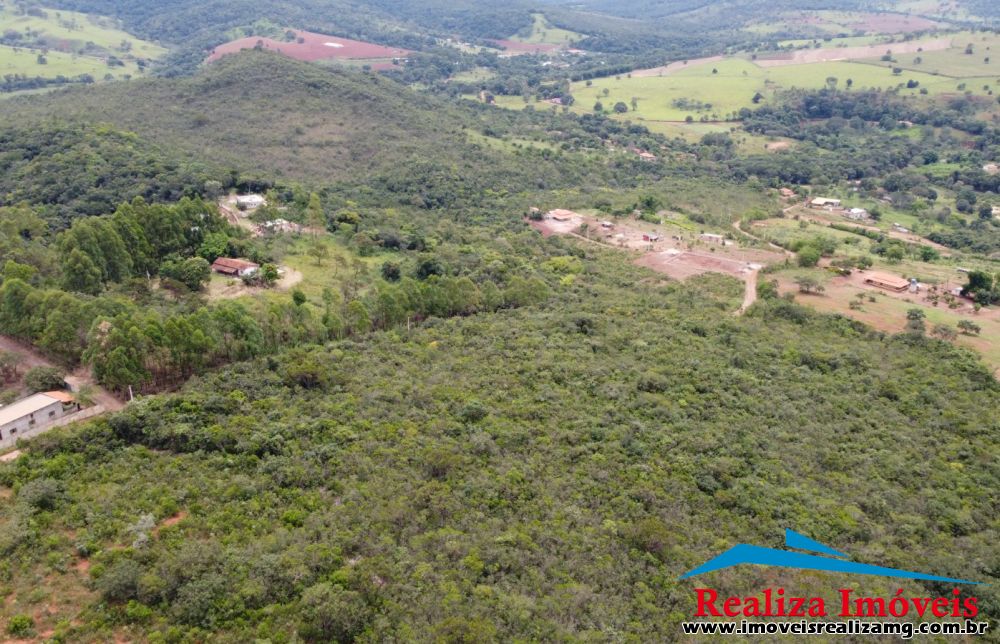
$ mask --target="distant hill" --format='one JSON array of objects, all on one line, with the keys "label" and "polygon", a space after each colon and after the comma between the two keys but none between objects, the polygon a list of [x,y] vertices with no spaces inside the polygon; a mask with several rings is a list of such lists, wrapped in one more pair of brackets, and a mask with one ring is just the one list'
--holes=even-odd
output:
[{"label": "distant hill", "polygon": [[421,143],[435,141],[452,148],[461,140],[453,107],[409,91],[375,75],[346,71],[321,69],[268,52],[249,51],[228,56],[192,78],[139,80],[129,84],[65,92],[43,99],[12,101],[9,106],[12,118],[32,120],[56,117],[76,122],[109,123],[160,144],[221,165],[278,174],[290,179],[336,179],[393,166],[419,151]]},{"label": "distant hill", "polygon": [[515,130],[518,137],[557,138],[569,148],[604,150],[607,136],[634,137],[616,141],[618,148],[639,144],[644,130],[602,120],[560,119],[557,132],[548,114],[522,114],[466,102],[457,103],[417,92],[376,74],[344,69],[326,69],[266,51],[249,50],[227,56],[191,77],[147,79],[88,88],[72,88],[42,97],[16,97],[4,105],[9,128],[23,132],[57,123],[85,126],[107,125],[116,130],[135,134],[144,144],[165,152],[179,165],[213,168],[217,179],[237,174],[283,183],[364,186],[428,208],[481,202],[482,191],[490,190],[512,194],[578,184],[588,178],[606,180],[615,170],[598,156],[580,154],[567,164],[561,150],[482,144],[483,138],[496,140],[499,133]]},{"label": "distant hill", "polygon": [[242,30],[244,35],[266,35],[256,27],[277,25],[392,46],[418,50],[433,45],[436,37],[457,35],[467,39],[502,38],[532,26],[531,7],[520,0],[502,3],[474,0],[463,2],[460,6],[441,0],[290,0],[165,0],[154,2],[143,0],[55,0],[53,4],[59,7],[115,16],[123,21],[127,27],[146,38],[176,45],[167,69],[174,72],[189,72],[200,63],[207,51],[231,39],[234,31]]}]

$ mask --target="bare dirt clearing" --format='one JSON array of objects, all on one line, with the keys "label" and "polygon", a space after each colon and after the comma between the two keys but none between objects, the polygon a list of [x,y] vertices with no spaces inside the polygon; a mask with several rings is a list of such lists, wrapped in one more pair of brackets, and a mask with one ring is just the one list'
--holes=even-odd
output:
[{"label": "bare dirt clearing", "polygon": [[704,241],[698,233],[687,231],[667,235],[656,225],[631,220],[610,222],[570,211],[560,211],[556,218],[548,217],[541,221],[530,221],[531,225],[545,236],[557,234],[574,236],[587,241],[632,252],[637,255],[635,263],[680,281],[709,272],[723,273],[745,281],[746,291],[740,313],[756,301],[757,272],[766,265],[784,261],[785,254],[766,250],[740,247],[730,240]]}]

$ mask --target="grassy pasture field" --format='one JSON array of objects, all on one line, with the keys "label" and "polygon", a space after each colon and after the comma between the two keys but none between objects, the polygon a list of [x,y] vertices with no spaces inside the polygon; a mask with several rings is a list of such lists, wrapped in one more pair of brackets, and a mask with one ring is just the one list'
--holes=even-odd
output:
[{"label": "grassy pasture field", "polygon": [[842,47],[848,47],[865,46],[882,43],[891,44],[894,40],[894,36],[890,35],[867,35],[865,36],[855,36],[831,38],[827,37],[823,38],[812,38],[785,40],[778,43],[778,47],[787,48],[811,47],[825,49],[834,49]]},{"label": "grassy pasture field", "polygon": [[[891,64],[907,70],[912,70],[959,79],[968,79],[986,77],[991,85],[1000,77],[1000,35],[964,32],[960,32],[953,37],[954,46],[946,50],[894,55],[895,62]],[[869,59],[865,62],[883,65],[890,64],[877,59]],[[968,45],[972,46],[972,54],[965,54]],[[970,89],[977,89],[970,84]]]},{"label": "grassy pasture field", "polygon": [[533,44],[547,44],[568,45],[583,38],[582,34],[553,26],[541,12],[532,14],[533,22],[530,33],[526,35],[517,34],[511,37],[511,41]]},{"label": "grassy pasture field", "polygon": [[142,40],[119,28],[117,22],[111,18],[94,16],[72,11],[49,9],[43,9],[47,17],[24,15],[15,12],[14,3],[9,0],[0,0],[0,26],[3,30],[32,31],[40,32],[50,44],[50,48],[68,51],[77,51],[87,43],[91,43],[121,57],[125,54],[119,50],[123,41],[130,43],[131,47],[127,53],[130,57],[156,59],[166,53],[166,49],[154,43]]},{"label": "grassy pasture field", "polygon": [[[0,45],[0,75],[20,75],[53,79],[61,76],[72,79],[82,75],[90,75],[99,83],[110,74],[113,79],[142,75],[137,60],[152,60],[161,57],[167,50],[155,44],[139,39],[120,29],[114,19],[92,16],[77,12],[42,9],[43,15],[33,16],[19,13],[11,2],[0,0],[0,32],[16,31],[25,34],[24,43],[45,45],[45,64],[39,64],[40,49],[27,46],[15,46]],[[107,66],[107,56],[116,56],[124,65]]]},{"label": "grassy pasture field", "polygon": [[[891,69],[869,64],[850,62],[829,62],[762,68],[749,59],[734,57],[681,70],[667,76],[642,78],[623,76],[595,79],[589,87],[584,83],[575,83],[571,89],[576,101],[571,109],[580,113],[590,112],[598,100],[607,112],[618,102],[624,102],[630,109],[619,118],[643,121],[683,121],[690,115],[696,122],[703,117],[713,121],[730,118],[740,109],[753,107],[752,98],[759,91],[767,101],[779,91],[793,88],[812,89],[824,87],[828,77],[836,77],[841,88],[851,79],[855,89],[874,88],[889,89],[900,88],[900,95],[919,96],[919,89],[905,89],[906,81],[915,80],[931,94],[955,92],[955,81],[921,72],[906,72],[896,76]],[[632,112],[631,103],[633,96],[637,101],[637,109]],[[689,105],[674,103],[687,100]]]},{"label": "grassy pasture field", "polygon": [[126,63],[125,67],[108,67],[106,63],[99,58],[52,51],[45,55],[46,64],[38,64],[39,51],[20,48],[16,52],[14,48],[0,45],[0,76],[8,74],[21,74],[35,77],[54,78],[60,76],[73,77],[88,73],[98,80],[103,79],[106,74],[110,73],[119,78],[126,74],[136,75],[140,73],[135,63]]}]

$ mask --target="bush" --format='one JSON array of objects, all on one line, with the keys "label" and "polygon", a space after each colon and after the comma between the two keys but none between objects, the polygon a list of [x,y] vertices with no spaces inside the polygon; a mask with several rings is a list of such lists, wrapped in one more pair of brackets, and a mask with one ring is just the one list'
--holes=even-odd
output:
[{"label": "bush", "polygon": [[139,564],[130,559],[122,559],[111,566],[96,582],[96,586],[104,599],[110,602],[121,603],[134,600],[137,596],[141,571]]},{"label": "bush", "polygon": [[7,633],[13,637],[22,638],[27,638],[35,636],[33,618],[27,615],[21,614],[16,614],[9,620],[7,628]]},{"label": "bush", "polygon": [[304,591],[301,602],[302,608],[303,622],[299,629],[299,634],[308,641],[327,641],[346,642],[353,641],[356,636],[361,633],[370,616],[370,610],[360,594],[328,583],[319,583]]},{"label": "bush", "polygon": [[797,260],[800,267],[811,267],[816,266],[821,256],[821,252],[818,248],[811,246],[804,246],[798,251]]},{"label": "bush", "polygon": [[18,492],[18,502],[33,509],[46,510],[53,510],[63,498],[62,484],[53,478],[40,478],[25,483]]},{"label": "bush", "polygon": [[65,388],[64,376],[61,370],[53,367],[40,366],[30,369],[25,373],[24,380],[25,385],[31,393],[58,390]]}]

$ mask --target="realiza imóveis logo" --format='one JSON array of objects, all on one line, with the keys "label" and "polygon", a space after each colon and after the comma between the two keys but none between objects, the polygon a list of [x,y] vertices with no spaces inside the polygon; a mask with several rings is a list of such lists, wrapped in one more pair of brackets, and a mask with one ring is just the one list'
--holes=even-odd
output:
[{"label": "realiza im\u00f3veis logo", "polygon": [[809,554],[745,544],[739,544],[681,576],[681,580],[706,573],[743,564],[752,564],[806,570],[815,570],[867,575],[968,584],[979,584],[979,582],[946,577],[855,562],[849,560],[847,555],[787,528],[785,534],[785,545],[790,548],[828,555]]}]

